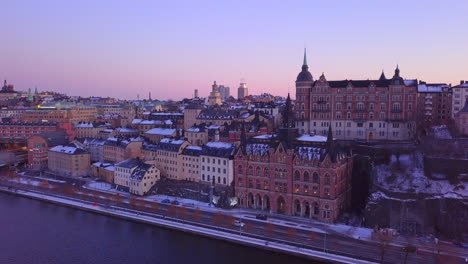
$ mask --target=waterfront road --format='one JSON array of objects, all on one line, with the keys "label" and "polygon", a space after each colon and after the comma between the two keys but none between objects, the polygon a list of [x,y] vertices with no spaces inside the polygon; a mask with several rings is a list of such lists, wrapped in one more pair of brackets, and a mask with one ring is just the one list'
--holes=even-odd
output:
[{"label": "waterfront road", "polygon": [[448,246],[436,248],[428,246],[418,246],[418,252],[412,253],[407,253],[402,249],[407,245],[383,239],[367,240],[354,239],[338,233],[289,226],[268,221],[258,220],[251,217],[242,217],[241,221],[246,224],[242,227],[237,226],[233,223],[239,219],[232,214],[226,214],[221,211],[213,210],[202,210],[198,208],[174,205],[139,199],[132,197],[131,198],[113,193],[100,192],[95,190],[80,189],[65,183],[42,182],[39,184],[34,181],[21,179],[20,177],[0,177],[0,185],[12,188],[34,191],[84,201],[108,208],[117,208],[130,211],[149,216],[163,218],[221,230],[237,234],[258,238],[271,242],[295,246],[299,249],[312,249],[327,253],[345,256],[382,263],[419,263],[423,264],[438,263],[465,263],[464,259],[468,256],[467,252],[452,246]]}]

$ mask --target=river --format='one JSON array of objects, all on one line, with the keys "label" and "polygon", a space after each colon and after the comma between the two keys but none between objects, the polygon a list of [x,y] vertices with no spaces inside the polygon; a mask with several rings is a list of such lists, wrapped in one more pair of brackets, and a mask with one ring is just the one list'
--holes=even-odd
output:
[{"label": "river", "polygon": [[0,192],[0,263],[5,264],[13,263],[18,264],[64,264],[145,263],[160,264],[164,263],[175,264],[180,263],[227,264],[266,263],[270,264],[279,263],[297,264],[314,262],[299,258],[242,246],[198,236],[114,218],[11,195]]}]

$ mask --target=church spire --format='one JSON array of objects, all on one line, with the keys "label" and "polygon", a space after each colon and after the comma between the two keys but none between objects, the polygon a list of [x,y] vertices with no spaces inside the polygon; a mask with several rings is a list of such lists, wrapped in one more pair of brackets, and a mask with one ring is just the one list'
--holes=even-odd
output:
[{"label": "church spire", "polygon": [[283,116],[283,128],[294,128],[295,126],[294,118],[293,113],[292,105],[290,97],[290,95],[288,92],[288,97],[287,97],[284,110],[282,114]]},{"label": "church spire", "polygon": [[384,73],[384,71],[383,69],[381,75],[379,79],[381,81],[386,80],[386,77]]},{"label": "church spire", "polygon": [[304,48],[304,54],[303,65],[307,65],[307,61],[306,48]]}]

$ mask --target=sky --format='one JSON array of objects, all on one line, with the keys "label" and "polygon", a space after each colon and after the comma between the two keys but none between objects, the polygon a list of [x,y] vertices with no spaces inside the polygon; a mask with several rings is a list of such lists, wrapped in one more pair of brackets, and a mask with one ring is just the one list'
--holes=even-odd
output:
[{"label": "sky", "polygon": [[105,0],[56,1],[48,0],[34,1],[2,1],[0,8],[2,15],[0,26],[0,76],[20,90],[37,87],[39,91],[53,91],[82,96],[107,96],[125,99],[147,98],[150,91],[153,99],[179,99],[192,97],[196,88],[201,96],[208,96],[213,80],[230,87],[232,95],[237,96],[237,88],[242,79],[246,82],[251,94],[269,93],[284,96],[290,91],[294,98],[295,78],[301,69],[304,47],[307,48],[309,69],[316,80],[323,72],[328,80],[355,79],[377,79],[383,69],[389,78],[398,64],[403,78],[457,84],[462,80],[468,80],[468,0],[424,1],[375,0],[319,1],[312,0],[302,1],[176,1],[139,0],[131,1]]}]

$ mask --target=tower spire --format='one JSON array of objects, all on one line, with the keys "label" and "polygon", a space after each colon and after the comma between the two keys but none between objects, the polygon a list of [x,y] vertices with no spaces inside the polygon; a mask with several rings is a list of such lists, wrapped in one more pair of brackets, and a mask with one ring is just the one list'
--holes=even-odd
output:
[{"label": "tower spire", "polygon": [[307,61],[306,48],[304,48],[304,54],[303,65],[307,65]]}]

